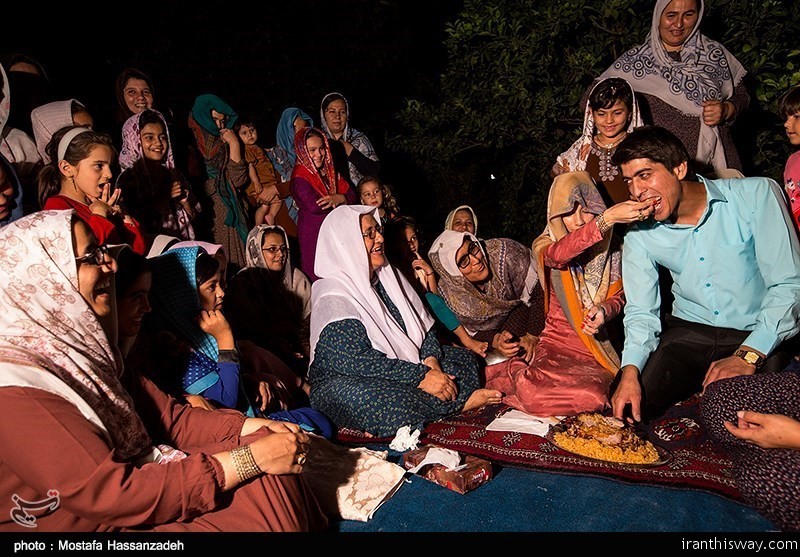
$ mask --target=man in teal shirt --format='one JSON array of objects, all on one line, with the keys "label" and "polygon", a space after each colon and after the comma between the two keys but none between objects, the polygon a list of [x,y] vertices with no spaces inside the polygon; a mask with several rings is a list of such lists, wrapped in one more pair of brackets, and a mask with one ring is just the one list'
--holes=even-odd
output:
[{"label": "man in teal shirt", "polygon": [[[640,201],[652,199],[652,207],[641,212],[640,221],[626,232],[621,272],[627,301],[624,318],[625,339],[619,381],[612,397],[613,414],[621,419],[628,405],[635,420],[655,418],[676,402],[702,390],[713,381],[764,371],[781,371],[792,355],[785,342],[800,330],[800,247],[779,185],[769,178],[752,178],[709,180],[692,174],[688,167],[688,153],[680,140],[664,128],[647,126],[634,130],[616,149],[612,162],[620,166],[632,197]],[[673,283],[674,303],[662,326],[660,315],[659,265],[669,270]]]}]

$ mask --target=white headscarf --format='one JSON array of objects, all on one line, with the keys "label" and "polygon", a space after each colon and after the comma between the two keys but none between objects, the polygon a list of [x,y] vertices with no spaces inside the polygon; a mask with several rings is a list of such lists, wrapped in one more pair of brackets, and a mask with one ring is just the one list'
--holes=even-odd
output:
[{"label": "white headscarf", "polygon": [[[53,392],[81,407],[80,401],[84,401],[99,417],[119,457],[125,461],[152,449],[150,439],[129,395],[120,383],[121,364],[97,317],[80,293],[77,268],[72,242],[72,220],[76,218],[74,210],[61,211],[40,211],[24,217],[0,229],[0,386],[29,386]],[[19,369],[33,370],[21,376]]]},{"label": "white headscarf", "polygon": [[50,159],[46,152],[46,147],[55,133],[62,128],[74,125],[72,110],[73,102],[82,107],[85,106],[74,98],[68,100],[51,102],[35,108],[31,112],[31,120],[33,132],[36,143],[37,149],[44,163],[49,165]]},{"label": "white headscarf", "polygon": [[305,319],[311,312],[311,283],[302,271],[293,267],[291,263],[291,255],[288,235],[283,227],[276,225],[257,225],[249,232],[246,244],[246,267],[253,267],[268,268],[262,249],[264,237],[267,233],[277,233],[282,235],[287,250],[283,273],[283,282],[287,290],[291,291],[297,294],[303,302],[303,311],[301,316]]},{"label": "white headscarf", "polygon": [[477,236],[478,225],[478,221],[477,216],[474,210],[468,205],[460,205],[451,211],[446,217],[444,230],[453,230],[452,226],[457,212],[460,210],[466,210],[471,213],[475,229],[473,234]]},{"label": "white headscarf", "polygon": [[[589,148],[593,140],[595,133],[595,125],[593,115],[593,111],[588,100],[587,100],[584,117],[582,136],[571,145],[569,149],[561,154],[557,158],[557,165],[567,169],[563,172],[585,171],[589,152]],[[642,126],[643,124],[635,94],[631,87],[631,96],[632,102],[630,118],[626,133],[630,133],[636,128]],[[590,92],[589,99],[596,88],[608,78],[599,80]],[[631,84],[627,82],[629,89]]]},{"label": "white headscarf", "polygon": [[319,278],[312,286],[312,304],[310,344],[312,361],[322,330],[330,323],[347,319],[357,319],[363,324],[373,347],[391,358],[420,363],[419,350],[426,335],[434,323],[411,284],[393,267],[387,263],[375,272],[377,278],[400,313],[405,326],[405,332],[394,319],[373,288],[370,279],[370,263],[361,231],[360,216],[370,214],[380,223],[377,207],[358,205],[340,205],[325,218],[320,230],[315,263],[315,273]]},{"label": "white headscarf", "polygon": [[709,127],[702,120],[703,101],[712,99],[726,100],[731,98],[735,88],[742,80],[747,71],[723,45],[699,33],[704,11],[704,0],[697,0],[698,10],[697,23],[681,47],[681,62],[677,62],[670,57],[660,40],[659,27],[661,15],[671,0],[658,0],[653,11],[650,31],[644,43],[628,51],[615,61],[599,78],[603,79],[615,76],[625,78],[637,92],[652,95],[669,104],[684,114],[699,117],[700,129],[696,158],[701,164],[711,164],[716,171],[727,167],[723,146],[717,126]]},{"label": "white headscarf", "polygon": [[9,81],[4,68],[0,64],[0,79],[2,79],[2,93],[3,97],[0,101],[0,153],[10,162],[27,162],[36,163],[41,161],[35,142],[24,131],[11,127],[5,128],[10,116],[11,102],[11,94]]}]

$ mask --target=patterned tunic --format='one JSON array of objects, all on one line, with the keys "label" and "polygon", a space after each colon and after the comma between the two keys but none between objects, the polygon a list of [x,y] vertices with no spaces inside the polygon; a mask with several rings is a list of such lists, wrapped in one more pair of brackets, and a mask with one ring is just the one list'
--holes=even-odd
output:
[{"label": "patterned tunic", "polygon": [[723,425],[723,421],[737,422],[737,410],[748,410],[770,414],[782,414],[800,421],[800,364],[795,360],[784,372],[760,373],[720,380],[709,385],[701,403],[701,416],[710,436],[722,445],[734,463],[733,470],[740,493],[750,504],[782,530],[789,531],[800,531],[800,450],[786,449],[764,449],[734,437]]},{"label": "patterned tunic", "polygon": [[[364,326],[354,318],[329,323],[322,331],[309,372],[311,384],[311,406],[325,414],[338,426],[356,429],[382,437],[393,437],[401,426],[408,425],[421,429],[425,423],[459,412],[473,391],[479,387],[477,359],[467,350],[459,347],[441,346],[432,329],[428,331],[420,349],[420,360],[432,356],[438,359],[444,372],[454,375],[458,391],[457,400],[445,402],[417,388],[429,369],[425,364],[389,358],[383,353],[373,348]],[[405,331],[405,326],[399,311],[380,284],[376,282],[375,289],[392,316]]]}]

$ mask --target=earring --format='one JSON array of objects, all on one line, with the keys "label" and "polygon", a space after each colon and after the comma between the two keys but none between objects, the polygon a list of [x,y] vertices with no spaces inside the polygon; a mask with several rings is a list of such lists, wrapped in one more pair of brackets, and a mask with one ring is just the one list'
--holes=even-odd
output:
[{"label": "earring", "polygon": [[70,176],[70,179],[72,183],[75,192],[78,192],[78,188],[76,184],[74,176]]}]

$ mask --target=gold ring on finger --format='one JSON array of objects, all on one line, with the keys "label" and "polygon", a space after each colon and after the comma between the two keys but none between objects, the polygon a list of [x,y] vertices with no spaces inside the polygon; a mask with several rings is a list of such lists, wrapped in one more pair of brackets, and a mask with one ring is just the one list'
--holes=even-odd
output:
[{"label": "gold ring on finger", "polygon": [[307,459],[307,458],[305,453],[301,453],[298,458],[297,464],[301,466],[303,466],[305,463]]}]

